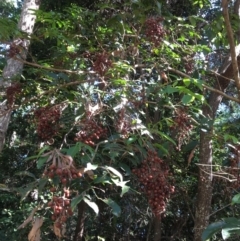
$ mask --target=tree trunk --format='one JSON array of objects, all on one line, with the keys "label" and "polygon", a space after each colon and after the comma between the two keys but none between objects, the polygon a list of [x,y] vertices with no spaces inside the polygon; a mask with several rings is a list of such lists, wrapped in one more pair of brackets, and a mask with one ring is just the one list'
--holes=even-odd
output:
[{"label": "tree trunk", "polygon": [[[222,96],[217,93],[212,92],[209,97],[206,105],[203,106],[203,115],[210,119],[210,124],[206,127],[207,131],[201,131],[200,136],[200,145],[199,170],[199,174],[197,198],[195,218],[194,233],[194,241],[201,241],[201,237],[202,233],[209,223],[209,218],[211,210],[212,190],[212,145],[213,125],[218,107],[222,100]],[[228,57],[218,72],[224,77],[219,76],[216,81],[215,88],[220,90],[224,92],[228,86],[229,82],[225,77],[232,79],[233,75],[233,69],[231,63],[231,58]],[[236,0],[234,7],[234,12],[239,15],[239,10],[240,0]],[[236,51],[238,56],[240,51]],[[239,35],[236,39],[239,40]],[[236,49],[240,47],[238,45]],[[238,64],[239,66],[239,59]]]},{"label": "tree trunk", "polygon": [[77,208],[78,206],[78,213],[77,222],[74,238],[73,240],[76,241],[83,241],[84,227],[85,217],[84,217],[86,205],[84,201],[82,201],[78,204]]},{"label": "tree trunk", "polygon": [[[6,65],[3,70],[2,79],[0,79],[0,85],[3,91],[12,84],[13,80],[19,78],[23,69],[23,63],[15,58],[17,58],[25,61],[30,43],[29,39],[31,34],[32,34],[36,18],[33,11],[39,9],[40,4],[40,0],[25,0],[23,4],[22,10],[18,25],[19,30],[27,34],[29,38],[27,39],[20,38],[14,39],[10,45],[9,58]],[[2,150],[4,145],[6,132],[10,121],[11,109],[8,108],[6,101],[0,104],[0,153]]]},{"label": "tree trunk", "polygon": [[[203,110],[203,114],[207,117],[211,117],[211,124],[207,127],[208,131],[201,131],[200,136],[200,147],[199,170],[198,191],[195,216],[194,237],[194,241],[201,241],[201,236],[203,231],[206,227],[208,225],[211,206],[212,190],[212,174],[211,176],[212,168],[212,145],[213,123],[215,114],[218,106],[222,99],[222,97],[216,93],[212,92],[209,98],[208,102],[209,106],[204,105]],[[213,104],[214,106],[210,105]]]},{"label": "tree trunk", "polygon": [[154,217],[153,220],[153,241],[160,241],[161,239],[161,217]]}]

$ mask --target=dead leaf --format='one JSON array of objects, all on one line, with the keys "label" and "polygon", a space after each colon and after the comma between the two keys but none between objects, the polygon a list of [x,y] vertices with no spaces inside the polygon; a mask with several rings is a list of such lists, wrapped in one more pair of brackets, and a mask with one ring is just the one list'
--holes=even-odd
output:
[{"label": "dead leaf", "polygon": [[38,209],[36,206],[32,211],[30,215],[28,217],[17,229],[25,228],[26,225],[30,222],[31,222],[35,213]]},{"label": "dead leaf", "polygon": [[62,226],[62,228],[61,233],[63,237],[65,237],[66,229],[66,224],[65,222]]},{"label": "dead leaf", "polygon": [[54,224],[53,230],[56,236],[60,238],[62,237],[62,234],[60,228],[59,229],[58,224],[56,221]]},{"label": "dead leaf", "polygon": [[87,170],[85,173],[88,175],[90,179],[94,179],[94,172],[91,170]]},{"label": "dead leaf", "polygon": [[34,220],[33,226],[31,230],[28,235],[28,240],[31,241],[40,241],[40,227],[42,226],[43,222],[43,217],[36,217],[35,222]]},{"label": "dead leaf", "polygon": [[168,78],[165,72],[162,71],[160,74],[161,78],[163,82],[164,83],[168,83]]},{"label": "dead leaf", "polygon": [[12,191],[4,184],[0,184],[0,190],[4,191],[8,191],[8,192]]},{"label": "dead leaf", "polygon": [[187,167],[190,165],[191,161],[194,156],[194,153],[197,147],[196,145],[193,150],[191,152],[188,158],[188,163]]}]

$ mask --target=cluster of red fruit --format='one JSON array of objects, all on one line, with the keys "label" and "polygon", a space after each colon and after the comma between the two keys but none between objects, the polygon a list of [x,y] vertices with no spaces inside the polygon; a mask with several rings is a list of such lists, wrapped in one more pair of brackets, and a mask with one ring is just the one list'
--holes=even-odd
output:
[{"label": "cluster of red fruit", "polygon": [[[54,176],[58,176],[62,184],[65,185],[69,182],[69,180],[73,179],[80,178],[83,176],[82,172],[77,170],[76,168],[72,167],[71,168],[67,167],[57,167],[57,166],[53,164],[49,166],[49,168],[44,171],[44,175],[52,179]],[[56,191],[56,187],[55,189],[54,187],[50,189],[50,191],[55,192]]]},{"label": "cluster of red fruit", "polygon": [[10,46],[10,48],[8,52],[8,57],[11,58],[12,58],[19,54],[21,51],[22,46],[18,45],[14,43],[11,43]]},{"label": "cluster of red fruit", "polygon": [[53,213],[51,217],[52,221],[54,221],[54,226],[60,229],[62,228],[63,224],[65,224],[68,218],[73,215],[73,212],[70,206],[71,201],[68,198],[70,194],[68,189],[64,191],[64,195],[63,197],[53,196],[52,200],[48,203],[48,207],[50,207],[51,208]]},{"label": "cluster of red fruit", "polygon": [[176,112],[177,115],[174,117],[173,122],[174,120],[174,125],[170,128],[177,130],[177,134],[178,144],[177,149],[180,150],[181,150],[181,146],[183,145],[184,141],[189,139],[190,134],[193,128],[193,126],[191,123],[191,119],[190,117],[185,110],[181,109],[177,109]]},{"label": "cluster of red fruit", "polygon": [[80,125],[81,129],[77,134],[76,132],[76,136],[74,140],[78,142],[82,142],[90,146],[95,146],[96,142],[100,139],[107,136],[107,132],[108,132],[107,128],[104,127],[100,125],[92,119],[86,119],[82,121],[81,121]]},{"label": "cluster of red fruit", "polygon": [[59,106],[55,106],[51,107],[47,106],[48,107],[43,107],[36,110],[35,109],[34,115],[37,125],[37,133],[38,135],[41,139],[46,141],[49,140],[57,134],[59,129],[59,120],[61,115],[61,111]]},{"label": "cluster of red fruit", "polygon": [[109,58],[109,55],[105,52],[101,53],[96,56],[96,59],[93,65],[93,70],[99,74],[100,76],[104,76],[107,72],[112,66],[112,62]]},{"label": "cluster of red fruit", "polygon": [[194,62],[193,61],[190,61],[186,62],[184,66],[185,68],[186,73],[188,74],[192,74],[194,69]]},{"label": "cluster of red fruit", "polygon": [[140,168],[134,169],[132,171],[137,177],[143,186],[144,193],[146,193],[150,207],[152,208],[152,211],[155,216],[159,216],[165,212],[167,201],[170,197],[170,196],[174,191],[174,187],[170,184],[168,179],[169,175],[169,169],[163,160],[159,158],[156,151],[149,150],[148,152],[147,159],[143,161]]},{"label": "cluster of red fruit", "polygon": [[8,106],[11,107],[14,103],[17,96],[18,95],[21,93],[22,89],[22,87],[20,83],[15,83],[11,85],[12,86],[7,87],[6,91],[6,95]]},{"label": "cluster of red fruit", "polygon": [[145,33],[147,37],[156,47],[160,45],[165,34],[166,33],[163,27],[162,20],[163,22],[163,18],[161,17],[156,17],[158,18],[152,17],[150,18],[148,18],[145,22]]},{"label": "cluster of red fruit", "polygon": [[[59,233],[59,230],[62,230],[63,226],[66,222],[69,216],[73,215],[73,212],[70,206],[71,201],[70,196],[70,190],[66,187],[72,179],[79,178],[83,177],[84,172],[84,168],[80,169],[76,169],[74,161],[72,157],[68,155],[62,154],[59,149],[55,149],[42,155],[42,157],[48,157],[48,160],[46,162],[46,166],[43,175],[51,179],[57,176],[59,177],[60,182],[57,189],[55,186],[50,188],[50,192],[56,193],[48,204],[48,205],[52,210],[52,217],[51,217],[54,222],[54,230],[55,234]],[[57,196],[57,193],[61,193],[60,192],[64,195],[61,196]]]}]

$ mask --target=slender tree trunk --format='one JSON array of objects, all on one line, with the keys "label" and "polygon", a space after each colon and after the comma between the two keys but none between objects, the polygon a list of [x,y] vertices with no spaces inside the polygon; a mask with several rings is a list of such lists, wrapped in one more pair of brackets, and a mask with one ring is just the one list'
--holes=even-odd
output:
[{"label": "slender tree trunk", "polygon": [[[28,36],[26,39],[22,38],[14,39],[10,45],[9,58],[6,65],[3,70],[2,79],[0,79],[0,85],[3,91],[12,84],[13,80],[19,78],[23,69],[23,63],[15,58],[25,60],[27,55],[27,54],[30,43],[30,35],[32,34],[36,18],[33,11],[39,9],[40,4],[41,0],[24,0],[22,10],[18,25],[18,28]],[[2,150],[4,145],[6,132],[10,121],[11,111],[8,107],[6,101],[0,104],[0,153]]]},{"label": "slender tree trunk", "polygon": [[161,239],[161,217],[154,217],[153,220],[153,241],[160,241]]},{"label": "slender tree trunk", "polygon": [[84,201],[82,201],[78,204],[77,208],[78,206],[78,213],[77,222],[74,238],[73,240],[76,241],[83,241],[84,228],[85,216],[84,217],[86,205]]},{"label": "slender tree trunk", "polygon": [[[212,92],[208,99],[207,105],[203,105],[203,113],[210,121],[207,127],[207,131],[201,131],[200,136],[200,147],[199,170],[198,191],[196,207],[195,219],[194,232],[194,241],[201,241],[201,236],[203,231],[209,223],[209,218],[211,210],[212,190],[212,149],[212,145],[213,125],[218,107],[222,100],[222,97],[218,93]],[[224,92],[229,85],[229,81],[225,77],[232,79],[233,77],[233,70],[231,62],[231,58],[227,58],[223,65],[218,72],[224,77],[218,77],[216,81],[215,88],[220,90]],[[239,17],[240,4],[240,0],[236,0],[234,6],[234,11]],[[238,43],[240,36],[236,36]],[[239,55],[239,51],[235,51],[238,57]],[[236,49],[240,49],[238,45]],[[239,57],[238,58],[238,66],[239,64]]]},{"label": "slender tree trunk", "polygon": [[[194,241],[201,241],[201,236],[203,231],[208,224],[209,220],[209,216],[211,209],[212,187],[212,145],[213,123],[214,119],[213,115],[215,115],[218,106],[222,99],[222,97],[216,93],[212,93],[209,98],[209,103],[208,101],[209,106],[203,106],[203,114],[206,116],[211,118],[211,124],[207,127],[208,131],[201,131],[200,136],[200,151],[199,170],[198,191],[196,209],[195,217],[194,236]],[[213,104],[214,106],[210,105]]]}]

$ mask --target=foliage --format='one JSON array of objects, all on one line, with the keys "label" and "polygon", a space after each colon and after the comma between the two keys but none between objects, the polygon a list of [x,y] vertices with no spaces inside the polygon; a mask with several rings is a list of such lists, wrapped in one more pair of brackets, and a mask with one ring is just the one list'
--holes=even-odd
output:
[{"label": "foliage", "polygon": [[[227,43],[221,32],[223,21],[219,14],[219,8],[210,7],[210,1],[189,1],[188,6],[182,7],[185,1],[146,1],[107,1],[43,1],[41,9],[35,12],[37,21],[28,56],[22,76],[9,87],[3,97],[7,99],[9,108],[13,110],[6,140],[6,146],[0,157],[1,172],[0,183],[1,217],[0,221],[1,237],[10,240],[23,240],[31,229],[30,221],[38,216],[43,240],[77,240],[73,233],[78,229],[81,218],[81,206],[85,225],[84,240],[135,240],[154,240],[153,221],[155,217],[162,217],[162,237],[178,240],[193,240],[193,216],[196,194],[199,133],[202,129],[207,130],[211,124],[209,118],[202,115],[202,104],[206,103],[203,84],[211,86],[212,77],[207,70],[220,64],[213,53],[218,50],[224,56]],[[235,127],[230,131],[230,124],[221,120],[216,128],[223,129],[229,132],[217,134],[214,141],[220,160],[216,164],[220,165],[226,154],[220,150],[229,144],[236,143]],[[233,219],[226,218],[219,223],[212,223],[202,236],[205,240],[224,227],[224,238],[228,237],[233,226]],[[3,43],[12,36],[23,36],[15,30],[16,24],[4,17],[0,23],[3,29],[0,39]],[[26,229],[17,228],[21,223],[25,223],[27,219]],[[10,57],[18,57],[15,51]],[[28,215],[35,209],[34,216]],[[205,17],[201,16],[202,11],[206,13]],[[213,10],[215,15],[210,17]]]}]

